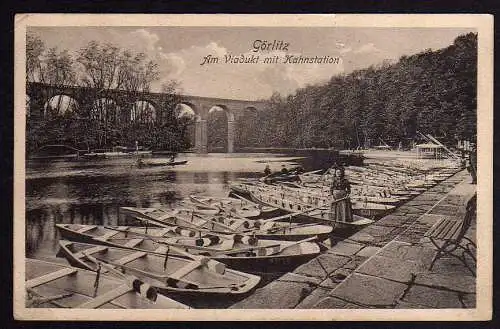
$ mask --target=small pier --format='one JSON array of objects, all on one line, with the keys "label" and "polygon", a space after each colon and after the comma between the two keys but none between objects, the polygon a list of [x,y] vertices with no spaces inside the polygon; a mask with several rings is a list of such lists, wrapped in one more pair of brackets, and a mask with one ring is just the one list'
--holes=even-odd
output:
[{"label": "small pier", "polygon": [[[424,235],[442,216],[455,216],[464,205],[465,201],[470,199],[476,194],[476,185],[471,185],[471,178],[465,170],[459,172],[397,208],[395,211],[333,246],[322,254],[256,291],[252,295],[230,307],[234,309],[322,309],[381,308],[389,309],[444,308],[474,308],[476,304],[476,279],[468,268],[459,260],[449,257],[441,257],[430,270],[428,269],[437,251]],[[476,226],[474,218],[472,224],[466,234],[472,241],[476,241]],[[471,259],[466,259],[467,263],[476,266]]]}]

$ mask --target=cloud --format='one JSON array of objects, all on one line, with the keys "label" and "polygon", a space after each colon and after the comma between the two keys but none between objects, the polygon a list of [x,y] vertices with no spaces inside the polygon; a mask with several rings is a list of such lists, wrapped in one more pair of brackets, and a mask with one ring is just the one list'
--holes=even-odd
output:
[{"label": "cloud", "polygon": [[[257,99],[270,97],[276,91],[284,95],[292,93],[298,88],[311,84],[327,81],[331,76],[344,71],[342,61],[338,64],[283,64],[283,58],[289,53],[281,51],[275,51],[263,53],[256,53],[249,51],[245,53],[234,53],[213,41],[203,45],[194,46],[164,55],[170,60],[169,65],[180,66],[170,59],[183,64],[183,69],[168,74],[167,78],[180,80],[183,90],[186,94],[224,98]],[[254,56],[259,56],[259,62],[250,64],[225,62],[230,55],[240,58],[242,57],[250,59]],[[206,64],[201,65],[208,54],[213,58],[218,58],[218,63]],[[272,58],[276,56],[281,60],[277,63],[264,63],[264,58]]]},{"label": "cloud", "polygon": [[378,53],[382,51],[376,47],[373,43],[368,43],[361,46],[361,47],[354,51],[354,53],[360,54],[365,53]]},{"label": "cloud", "polygon": [[[270,97],[273,92],[277,91],[284,95],[292,93],[297,89],[307,85],[326,81],[333,75],[343,71],[343,66],[342,62],[338,64],[285,64],[281,63],[263,64],[263,58],[277,56],[282,60],[288,52],[276,51],[256,54],[250,51],[242,54],[245,56],[260,55],[260,64],[239,64],[225,63],[226,56],[232,55],[241,57],[241,53],[234,53],[216,41],[211,41],[204,44],[197,44],[172,52],[165,52],[160,45],[163,41],[157,34],[142,28],[123,34],[117,33],[113,38],[120,47],[132,49],[136,52],[143,52],[159,64],[160,79],[152,84],[152,90],[157,91],[161,90],[161,85],[175,79],[180,82],[180,92],[187,94],[214,97],[242,99],[258,99]],[[207,54],[219,58],[219,63],[200,65]],[[345,45],[339,43],[338,47]]]}]

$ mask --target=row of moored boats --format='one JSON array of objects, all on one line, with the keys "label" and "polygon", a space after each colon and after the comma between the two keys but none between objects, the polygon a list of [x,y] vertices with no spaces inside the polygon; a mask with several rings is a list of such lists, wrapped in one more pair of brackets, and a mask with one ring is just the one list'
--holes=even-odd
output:
[{"label": "row of moored boats", "polygon": [[403,202],[455,173],[458,168],[450,165],[428,168],[386,162],[370,164],[364,167],[346,167],[346,176],[352,186],[349,197],[354,217],[348,222],[332,216],[332,204],[337,202],[328,191],[331,174],[328,170],[297,174],[301,178],[267,184],[260,180],[244,180],[231,183],[231,197],[219,197],[192,195],[173,208],[147,208],[123,207],[119,210],[128,218],[129,226],[109,226],[70,224],[56,224],[61,236],[58,255],[67,258],[69,265],[26,259],[26,274],[27,306],[32,307],[96,308],[188,308],[200,305],[199,301],[222,300],[228,303],[251,293],[260,282],[262,273],[286,272],[315,257],[326,248],[322,241],[339,232],[356,230],[371,223]]}]

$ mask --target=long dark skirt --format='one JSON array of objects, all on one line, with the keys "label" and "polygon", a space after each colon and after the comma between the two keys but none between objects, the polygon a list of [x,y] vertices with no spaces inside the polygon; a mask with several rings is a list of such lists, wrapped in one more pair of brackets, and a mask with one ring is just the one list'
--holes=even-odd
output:
[{"label": "long dark skirt", "polygon": [[[344,222],[353,222],[352,207],[351,202],[349,198],[345,198],[347,199],[337,202],[333,203],[331,206],[331,219],[334,220]],[[332,195],[334,198],[336,200],[344,198],[347,196],[347,192],[343,190],[333,190]]]}]

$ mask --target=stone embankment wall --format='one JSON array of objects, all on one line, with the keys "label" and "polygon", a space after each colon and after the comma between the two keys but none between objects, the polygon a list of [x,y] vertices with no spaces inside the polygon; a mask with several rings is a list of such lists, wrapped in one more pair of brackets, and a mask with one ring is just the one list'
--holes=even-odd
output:
[{"label": "stone embankment wall", "polygon": [[[231,308],[267,309],[316,308],[325,309],[348,308],[470,308],[475,306],[475,278],[458,260],[444,258],[438,261],[431,272],[427,270],[436,252],[434,248],[423,238],[424,233],[436,222],[439,215],[458,215],[465,200],[475,195],[475,185],[470,184],[470,178],[466,171],[461,171],[399,207],[392,213],[335,245],[324,253],[258,290],[251,296],[235,304]],[[467,232],[471,238],[475,239],[475,225]]]}]

